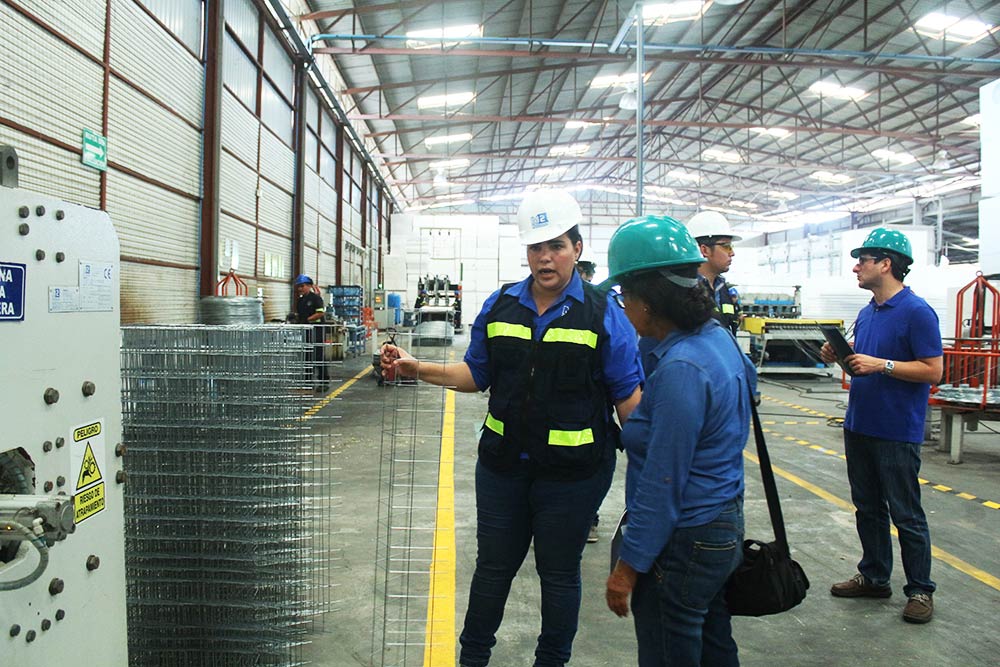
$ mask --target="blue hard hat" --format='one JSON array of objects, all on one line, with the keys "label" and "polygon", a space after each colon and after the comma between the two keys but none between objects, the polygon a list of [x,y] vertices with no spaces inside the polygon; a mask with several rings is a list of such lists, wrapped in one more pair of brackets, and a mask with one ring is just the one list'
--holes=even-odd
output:
[{"label": "blue hard hat", "polygon": [[313,280],[308,276],[304,274],[299,274],[294,282],[295,287],[296,286],[304,284],[313,284]]}]

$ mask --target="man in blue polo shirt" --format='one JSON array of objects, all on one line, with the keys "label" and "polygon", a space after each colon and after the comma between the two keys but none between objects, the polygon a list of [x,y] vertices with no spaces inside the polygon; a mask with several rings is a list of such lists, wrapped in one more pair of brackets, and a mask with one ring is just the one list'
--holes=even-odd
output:
[{"label": "man in blue polo shirt", "polygon": [[[933,594],[937,586],[931,579],[931,543],[925,514],[921,506],[919,481],[920,455],[930,384],[939,382],[943,371],[943,355],[937,313],[902,283],[913,260],[910,241],[899,231],[879,228],[872,231],[861,246],[850,253],[858,261],[853,270],[860,288],[872,291],[874,299],[859,313],[855,327],[854,354],[846,358],[853,375],[844,427],[845,449],[852,500],[856,509],[856,524],[863,551],[856,576],[831,586],[831,594],[838,597],[868,597],[883,598],[891,596],[890,577],[893,562],[889,518],[897,528],[906,583],[903,590],[908,599],[902,618],[910,623],[927,623],[933,616]],[[823,345],[822,358],[830,364],[837,358],[829,344]]]}]

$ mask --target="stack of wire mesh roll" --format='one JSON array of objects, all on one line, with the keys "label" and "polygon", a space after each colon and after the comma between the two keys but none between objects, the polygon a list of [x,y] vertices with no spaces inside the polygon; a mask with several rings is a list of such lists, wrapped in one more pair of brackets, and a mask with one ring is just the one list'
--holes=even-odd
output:
[{"label": "stack of wire mesh roll", "polygon": [[126,558],[128,597],[129,656],[131,665],[265,666],[286,667],[303,664],[303,649],[313,625],[331,606],[331,575],[336,552],[331,545],[331,435],[321,436],[315,420],[305,417],[311,403],[312,349],[306,327],[265,325],[256,327],[164,326],[123,326],[122,363],[126,485]]},{"label": "stack of wire mesh roll", "polygon": [[244,324],[263,324],[263,300],[257,297],[241,296],[205,296],[200,300],[201,322],[208,325]]}]

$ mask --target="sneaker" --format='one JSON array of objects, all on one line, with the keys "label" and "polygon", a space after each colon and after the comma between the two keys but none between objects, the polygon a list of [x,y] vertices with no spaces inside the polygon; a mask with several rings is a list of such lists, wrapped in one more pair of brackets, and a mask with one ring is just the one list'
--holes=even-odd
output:
[{"label": "sneaker", "polygon": [[587,543],[595,543],[599,541],[598,531],[596,525],[591,525],[587,539]]},{"label": "sneaker", "polygon": [[883,586],[876,586],[870,583],[862,574],[858,573],[848,580],[843,582],[836,583],[832,585],[830,591],[833,596],[851,598],[859,597],[882,598],[889,598],[892,594],[891,587],[887,585]]},{"label": "sneaker", "polygon": [[933,616],[933,598],[929,595],[925,593],[915,593],[909,597],[903,611],[903,618],[905,622],[921,624],[929,622]]}]

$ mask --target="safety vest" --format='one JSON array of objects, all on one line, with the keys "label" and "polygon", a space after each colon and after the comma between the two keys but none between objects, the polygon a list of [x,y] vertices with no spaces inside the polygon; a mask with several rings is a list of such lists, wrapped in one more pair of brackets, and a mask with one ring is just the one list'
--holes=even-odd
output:
[{"label": "safety vest", "polygon": [[[700,281],[707,289],[715,305],[713,315],[723,326],[728,328],[735,335],[739,326],[738,294],[735,287],[726,282],[718,292],[715,291],[714,286],[701,276]],[[716,294],[720,296],[716,301]]]},{"label": "safety vest", "polygon": [[593,378],[601,367],[601,347],[609,340],[603,324],[606,301],[593,286],[584,283],[585,302],[567,301],[568,311],[550,323],[537,341],[534,335],[534,313],[505,292],[513,285],[505,285],[485,321],[491,383],[488,414],[485,419],[479,444],[480,461],[491,469],[502,471],[513,469],[526,453],[535,475],[554,479],[583,479],[595,473],[617,440],[618,428],[610,418],[611,404],[606,384]]}]

